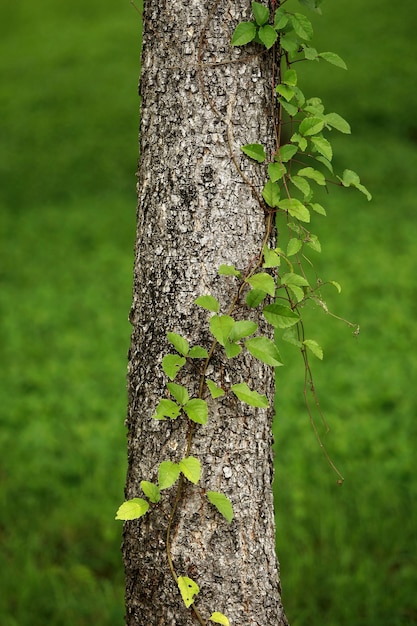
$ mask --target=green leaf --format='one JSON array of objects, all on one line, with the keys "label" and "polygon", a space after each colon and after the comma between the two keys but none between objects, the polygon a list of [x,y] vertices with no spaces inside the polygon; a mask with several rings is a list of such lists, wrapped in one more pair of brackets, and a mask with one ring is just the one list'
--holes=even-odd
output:
[{"label": "green leaf", "polygon": [[320,253],[321,251],[321,246],[320,242],[315,234],[309,233],[308,237],[305,241],[308,246],[315,251]]},{"label": "green leaf", "polygon": [[232,36],[231,43],[232,46],[242,46],[254,40],[256,33],[256,27],[254,22],[240,22],[236,27]]},{"label": "green leaf", "polygon": [[336,281],[329,281],[329,283],[333,285],[337,290],[339,294],[341,293],[342,289],[340,284]]},{"label": "green leaf", "polygon": [[281,81],[285,84],[292,86],[296,86],[297,84],[297,74],[295,70],[293,69],[290,69],[286,70]]},{"label": "green leaf", "polygon": [[354,171],[350,170],[344,170],[342,178],[338,177],[342,184],[346,187],[352,186],[356,188],[360,191],[367,197],[368,201],[372,200],[372,196],[364,185],[361,184],[359,176]]},{"label": "green leaf", "polygon": [[322,0],[299,0],[299,2],[317,13],[321,14],[321,10],[318,6],[324,1]]},{"label": "green leaf", "polygon": [[229,359],[233,358],[239,354],[240,354],[241,350],[241,346],[236,343],[227,340],[224,346],[225,351],[226,355]]},{"label": "green leaf", "polygon": [[264,162],[266,158],[264,147],[260,144],[247,144],[243,146],[242,145],[241,149],[246,155],[260,163]]},{"label": "green leaf", "polygon": [[265,337],[257,337],[246,340],[245,346],[252,355],[259,360],[269,365],[276,367],[283,365],[279,352],[274,342]]},{"label": "green leaf", "polygon": [[295,38],[293,33],[291,32],[281,36],[280,41],[280,43],[281,47],[289,53],[292,54],[297,52],[299,48],[299,41]]},{"label": "green leaf", "polygon": [[178,587],[180,591],[184,604],[188,608],[193,604],[194,600],[194,596],[198,594],[200,589],[198,585],[191,578],[183,576],[179,576],[177,580]]},{"label": "green leaf", "polygon": [[311,193],[311,189],[309,183],[303,178],[299,176],[296,175],[291,177],[291,181],[303,194],[305,198],[309,197]]},{"label": "green leaf", "polygon": [[324,157],[330,161],[332,160],[333,154],[332,148],[330,142],[322,136],[315,136],[310,139],[317,151],[321,153]]},{"label": "green leaf", "polygon": [[258,289],[252,289],[247,293],[246,298],[246,302],[247,306],[251,308],[255,308],[264,300],[266,296],[266,292]]},{"label": "green leaf", "polygon": [[159,487],[151,482],[142,480],[140,484],[142,490],[148,499],[153,503],[158,503],[160,500],[160,491]]},{"label": "green leaf", "polygon": [[298,144],[300,150],[304,152],[307,147],[308,143],[307,138],[303,137],[297,133],[296,133],[292,136],[290,141]]},{"label": "green leaf", "polygon": [[323,156],[320,155],[320,156],[315,157],[315,160],[321,163],[333,174],[333,167],[330,161]]},{"label": "green leaf", "polygon": [[190,457],[186,457],[179,462],[179,467],[181,471],[188,480],[194,484],[195,484],[200,480],[201,472],[201,465],[199,460],[192,456],[188,456]]},{"label": "green leaf", "polygon": [[310,136],[315,135],[321,132],[324,127],[325,123],[322,119],[312,116],[313,117],[308,117],[304,119],[301,123],[299,127],[299,133],[304,136]]},{"label": "green leaf", "polygon": [[311,167],[307,167],[301,169],[297,172],[298,176],[302,176],[310,179],[313,180],[318,184],[322,186],[326,186],[326,180],[323,174],[319,171]]},{"label": "green leaf", "polygon": [[[277,207],[280,197],[280,189],[279,185],[271,180],[268,180],[264,187],[262,191],[262,196],[269,207]],[[279,165],[277,164],[269,164],[268,168],[268,172],[271,165]]]},{"label": "green leaf", "polygon": [[[272,163],[269,163],[267,168],[268,174],[272,182],[274,183],[279,180],[284,176],[287,171],[285,165],[281,164],[281,163],[277,161]],[[265,195],[264,199],[268,202],[268,201],[275,202],[280,192],[279,187],[275,186],[269,187],[267,182],[263,191]],[[280,158],[276,154],[275,159]]]},{"label": "green leaf", "polygon": [[309,282],[302,276],[298,274],[291,272],[292,273],[287,273],[282,276],[281,281],[282,284],[286,285],[309,286]]},{"label": "green leaf", "polygon": [[198,297],[194,302],[198,305],[208,310],[217,313],[219,310],[219,306],[220,308],[219,302],[216,298],[211,295],[205,295]]},{"label": "green leaf", "polygon": [[289,257],[294,255],[298,253],[302,247],[302,242],[300,239],[296,238],[291,238],[288,243],[287,248],[287,256]]},{"label": "green leaf", "polygon": [[315,212],[321,215],[325,216],[327,215],[325,210],[323,206],[318,203],[309,203],[308,206],[312,208]]},{"label": "green leaf", "polygon": [[282,106],[291,118],[292,117],[296,116],[298,112],[298,107],[294,105],[284,101],[283,102],[282,98],[278,100]]},{"label": "green leaf", "polygon": [[184,356],[187,356],[189,349],[189,344],[187,340],[179,334],[172,332],[168,332],[167,335],[168,341],[174,346],[175,350]]},{"label": "green leaf", "polygon": [[298,151],[298,146],[291,144],[285,144],[287,145],[280,146],[279,151],[277,155],[281,162],[288,162]]},{"label": "green leaf", "polygon": [[268,50],[274,45],[277,40],[278,36],[276,31],[273,27],[267,24],[260,27],[258,33],[259,38]]},{"label": "green leaf", "polygon": [[161,399],[156,408],[156,413],[151,416],[155,419],[163,420],[166,418],[175,419],[179,416],[181,411],[179,406],[174,402],[169,399],[165,398]]},{"label": "green leaf", "polygon": [[237,341],[252,334],[257,330],[258,326],[256,323],[248,320],[240,320],[235,323],[229,336],[229,341],[233,342]]},{"label": "green leaf", "polygon": [[296,33],[301,39],[308,40],[312,39],[313,33],[313,28],[309,19],[302,14],[296,13],[289,16],[293,27]]},{"label": "green leaf", "polygon": [[329,113],[324,116],[325,121],[326,125],[330,126],[343,133],[347,134],[351,134],[351,129],[349,124],[346,120],[336,113]]},{"label": "green leaf", "polygon": [[241,277],[241,273],[233,266],[235,265],[229,265],[221,264],[218,270],[218,275],[231,276]]},{"label": "green leaf", "polygon": [[288,307],[274,303],[266,306],[263,310],[263,314],[265,318],[270,324],[276,328],[287,328],[296,324],[300,321],[299,316],[292,310]]},{"label": "green leaf", "polygon": [[323,351],[321,347],[316,341],[307,339],[303,341],[303,343],[315,356],[321,360],[323,359]]},{"label": "green leaf", "polygon": [[283,84],[279,84],[275,87],[275,91],[281,95],[287,102],[291,101],[295,94],[293,87]]},{"label": "green leaf", "polygon": [[186,359],[177,355],[169,354],[163,357],[162,364],[162,368],[165,374],[172,380],[175,378],[180,368],[186,363]]},{"label": "green leaf", "polygon": [[184,406],[184,410],[190,420],[196,423],[202,424],[206,424],[208,419],[208,409],[206,401],[198,398],[195,398],[188,401]]},{"label": "green leaf", "polygon": [[232,505],[230,501],[227,496],[219,492],[213,491],[207,491],[206,494],[211,504],[213,504],[217,509],[230,524],[232,520],[234,515]]},{"label": "green leaf", "polygon": [[214,382],[209,379],[206,379],[206,383],[212,398],[217,399],[215,398],[221,397],[225,395],[225,391],[220,387],[215,384]]},{"label": "green leaf", "polygon": [[269,19],[270,12],[268,8],[264,5],[255,1],[251,3],[252,9],[253,14],[258,25],[261,26],[267,23]]},{"label": "green leaf", "polygon": [[223,614],[219,612],[213,612],[209,620],[215,623],[220,624],[224,626],[230,626],[230,623],[227,617]]},{"label": "green leaf", "polygon": [[346,64],[342,58],[338,55],[336,53],[330,52],[323,52],[318,54],[318,56],[322,58],[328,62],[336,66],[346,70],[347,68]]},{"label": "green leaf", "polygon": [[176,482],[178,478],[180,473],[180,469],[178,464],[171,461],[164,461],[160,463],[158,470],[158,485],[161,490],[166,489],[170,487]]},{"label": "green leaf", "polygon": [[316,49],[312,47],[307,46],[303,46],[303,50],[305,57],[305,59],[310,60],[318,60],[318,53]]},{"label": "green leaf", "polygon": [[276,287],[273,277],[266,273],[258,273],[249,278],[245,281],[250,284],[252,288],[264,291],[272,297],[276,296],[275,295],[275,291]]},{"label": "green leaf", "polygon": [[297,328],[293,326],[294,327],[287,328],[282,334],[281,339],[286,342],[296,346],[296,347],[300,348],[302,347],[302,343],[301,342],[298,338]]},{"label": "green leaf", "polygon": [[235,320],[231,316],[225,315],[213,315],[210,321],[210,330],[214,337],[220,344],[224,346],[226,342],[235,323]]},{"label": "green leaf", "polygon": [[275,251],[270,249],[266,244],[263,249],[263,253],[264,261],[262,266],[265,268],[270,268],[279,267],[281,263],[280,257]]},{"label": "green leaf", "polygon": [[197,346],[192,347],[189,352],[188,355],[189,358],[207,358],[208,356],[208,352],[206,349],[202,347],[197,345]]},{"label": "green leaf", "polygon": [[148,511],[149,507],[149,503],[145,500],[141,498],[134,498],[127,501],[122,504],[117,511],[115,519],[118,520],[132,520],[137,519],[144,515]]},{"label": "green leaf", "polygon": [[275,11],[274,20],[274,28],[277,30],[282,30],[287,25],[288,21],[288,16],[285,10],[283,9],[278,9]]},{"label": "green leaf", "polygon": [[291,216],[296,218],[304,222],[310,222],[310,214],[307,208],[297,199],[293,198],[289,199],[285,199],[279,202],[278,207],[288,212]]},{"label": "green leaf", "polygon": [[172,383],[167,383],[167,387],[170,392],[177,402],[181,405],[185,405],[189,399],[189,395],[187,390],[184,386],[170,382]]},{"label": "green leaf", "polygon": [[239,383],[231,386],[231,390],[237,397],[240,400],[251,406],[265,408],[269,405],[267,397],[258,393],[257,391],[252,391],[246,383]]}]

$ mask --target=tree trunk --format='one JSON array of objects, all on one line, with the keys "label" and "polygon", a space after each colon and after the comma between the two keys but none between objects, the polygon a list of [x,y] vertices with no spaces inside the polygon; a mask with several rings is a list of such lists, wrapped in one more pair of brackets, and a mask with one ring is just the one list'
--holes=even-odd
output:
[{"label": "tree trunk", "polygon": [[[128,454],[127,499],[142,496],[140,480],[157,481],[158,464],[165,460],[180,461],[185,455],[189,426],[184,418],[164,421],[151,419],[158,401],[167,395],[161,361],[165,353],[174,352],[165,335],[170,330],[187,337],[191,345],[210,346],[209,313],[192,304],[198,296],[209,293],[218,298],[226,314],[238,286],[236,278],[216,275],[220,264],[232,264],[244,274],[259,257],[265,232],[265,216],[253,188],[262,189],[262,169],[242,155],[240,145],[259,142],[273,150],[271,79],[271,58],[254,47],[241,51],[230,46],[231,35],[238,21],[251,19],[249,0],[219,0],[207,6],[199,0],[144,1],[144,25],[141,87],[142,107],[134,295],[130,318],[133,327],[129,363]],[[286,622],[281,603],[272,496],[271,409],[252,408],[228,394],[216,401],[206,398],[210,408],[208,424],[196,426],[191,451],[202,463],[202,478],[196,486],[186,481],[174,521],[171,554],[177,575],[189,576],[201,586],[194,603],[206,623],[214,610],[228,615],[231,625],[283,626]],[[140,519],[125,523],[123,551],[126,575],[127,626],[187,626],[197,622],[194,612],[185,607],[169,568],[166,551],[166,530],[175,495],[175,488],[162,492],[162,500]],[[243,381],[273,401],[273,370],[243,353],[230,361],[220,349],[216,349],[207,376],[226,388]],[[230,525],[204,498],[205,490],[223,491],[233,503],[235,517]],[[198,362],[187,363],[176,382],[186,385],[192,398],[198,396]],[[248,317],[243,300],[236,317]]]}]

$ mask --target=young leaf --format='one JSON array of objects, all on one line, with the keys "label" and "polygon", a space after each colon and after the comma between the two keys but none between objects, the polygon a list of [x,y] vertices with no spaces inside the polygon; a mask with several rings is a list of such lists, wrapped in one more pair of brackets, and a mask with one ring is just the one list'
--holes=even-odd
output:
[{"label": "young leaf", "polygon": [[297,199],[292,198],[290,199],[284,199],[278,203],[278,207],[282,209],[287,211],[291,216],[296,218],[304,222],[310,222],[310,214],[307,208]]},{"label": "young leaf", "polygon": [[258,326],[255,322],[244,320],[240,320],[235,323],[229,336],[229,341],[233,342],[237,341],[252,334],[257,330]]},{"label": "young leaf", "polygon": [[308,246],[312,249],[319,253],[321,252],[321,246],[320,242],[318,238],[315,234],[311,233],[309,233],[308,237],[305,241]]},{"label": "young leaf", "polygon": [[211,295],[204,295],[199,297],[193,302],[199,306],[213,312],[217,313],[219,310],[219,302],[216,298]]},{"label": "young leaf", "polygon": [[297,115],[298,111],[298,107],[294,105],[287,102],[281,98],[280,97],[279,101],[282,106],[286,112],[287,112],[290,117],[294,117]]},{"label": "young leaf", "polygon": [[280,161],[284,162],[288,162],[297,152],[299,147],[292,144],[285,144],[285,145],[279,147],[279,157]]},{"label": "young leaf", "polygon": [[254,17],[258,26],[262,26],[268,22],[270,13],[269,9],[265,5],[258,3],[260,2],[253,1],[251,4]]},{"label": "young leaf", "polygon": [[229,359],[233,358],[239,354],[240,354],[241,350],[242,350],[240,345],[236,343],[227,340],[224,346],[225,351],[226,355]]},{"label": "young leaf", "polygon": [[218,275],[232,276],[241,277],[241,273],[232,265],[229,265],[221,264],[218,270]]},{"label": "young leaf", "polygon": [[303,193],[304,197],[304,198],[308,198],[310,196],[311,192],[311,188],[309,184],[305,179],[300,176],[295,175],[291,177],[291,182]]},{"label": "young leaf", "polygon": [[298,253],[302,247],[302,242],[300,239],[296,238],[291,238],[288,243],[287,248],[287,257],[293,256],[294,255]]},{"label": "young leaf", "polygon": [[340,284],[336,281],[329,281],[337,290],[340,295],[342,289]]},{"label": "young leaf", "polygon": [[240,400],[251,406],[265,408],[269,405],[267,397],[258,393],[257,391],[252,391],[246,383],[240,383],[232,385],[231,390],[237,397]]},{"label": "young leaf", "polygon": [[288,328],[282,333],[281,339],[301,349],[302,345],[302,344],[298,337],[297,329],[293,326],[294,327]]},{"label": "young leaf", "polygon": [[200,589],[198,585],[191,578],[183,576],[179,576],[177,580],[178,587],[180,591],[184,604],[188,608],[193,604],[194,600],[194,596],[198,594]]},{"label": "young leaf", "polygon": [[[273,207],[277,206],[281,195],[281,191],[278,184],[269,179],[265,186],[262,190],[262,196],[268,206]],[[279,163],[270,163],[268,167],[268,171],[269,173],[270,167],[278,165],[279,170]],[[282,175],[280,173],[279,177],[280,179]]]},{"label": "young leaf", "polygon": [[219,492],[213,491],[208,491],[206,494],[211,504],[213,504],[217,509],[230,524],[234,516],[233,512],[233,508],[231,503],[227,496]]},{"label": "young leaf", "polygon": [[256,308],[265,298],[267,294],[263,291],[258,289],[252,289],[247,293],[246,298],[246,303],[248,307],[252,308]]},{"label": "young leaf", "polygon": [[251,286],[252,288],[264,291],[272,297],[274,297],[275,293],[276,286],[273,277],[266,273],[258,273],[247,279],[247,281]]},{"label": "young leaf", "polygon": [[175,378],[180,368],[186,363],[186,359],[177,355],[169,354],[163,357],[162,364],[162,368],[165,374],[172,380]]},{"label": "young leaf", "polygon": [[254,22],[240,22],[236,27],[234,32],[232,36],[231,43],[232,46],[242,46],[254,40],[256,33],[256,27]]},{"label": "young leaf", "polygon": [[167,383],[167,387],[170,392],[175,399],[181,406],[186,404],[189,399],[189,395],[187,390],[184,386],[170,382],[172,383]]},{"label": "young leaf", "polygon": [[297,74],[295,70],[293,69],[290,69],[286,70],[281,81],[285,84],[292,86],[296,86],[297,84]]},{"label": "young leaf", "polygon": [[134,498],[127,501],[122,504],[117,511],[115,519],[118,520],[132,520],[137,519],[144,515],[148,511],[149,507],[149,503],[145,500],[141,498]]},{"label": "young leaf", "polygon": [[189,358],[207,358],[208,356],[208,352],[206,349],[202,347],[197,345],[197,346],[192,347],[189,352],[188,355]]},{"label": "young leaf", "polygon": [[142,480],[140,484],[142,490],[149,500],[153,503],[158,503],[160,500],[160,491],[159,487],[151,482]]},{"label": "young leaf", "polygon": [[310,139],[317,151],[321,153],[324,157],[330,161],[332,160],[333,154],[332,148],[330,142],[322,136],[315,136]]},{"label": "young leaf", "polygon": [[303,286],[309,286],[309,284],[307,280],[302,276],[298,274],[292,272],[286,274],[282,276],[281,281],[282,284],[287,285],[294,285],[302,287]]},{"label": "young leaf", "polygon": [[274,20],[274,27],[278,32],[278,30],[282,30],[287,25],[288,21],[288,17],[284,9],[278,9],[275,11]]},{"label": "young leaf", "polygon": [[188,401],[183,407],[185,412],[190,420],[203,425],[207,423],[208,417],[208,410],[207,403],[201,399],[195,398]]},{"label": "young leaf", "polygon": [[199,481],[201,474],[201,465],[199,460],[192,456],[188,456],[190,457],[186,457],[179,462],[179,466],[180,470],[189,481],[195,484]]},{"label": "young leaf", "polygon": [[300,150],[304,152],[307,147],[308,143],[307,139],[296,132],[295,134],[293,134],[290,140],[291,142],[299,144],[298,145]]},{"label": "young leaf", "polygon": [[227,617],[223,614],[219,612],[213,612],[209,620],[215,623],[220,624],[223,626],[230,626],[230,623]]},{"label": "young leaf", "polygon": [[225,395],[225,391],[220,387],[215,384],[214,382],[209,379],[206,379],[206,383],[212,398],[216,399],[217,398]]},{"label": "young leaf", "polygon": [[295,92],[292,86],[289,86],[284,84],[280,84],[275,87],[275,91],[279,94],[289,103],[294,96]]},{"label": "young leaf", "polygon": [[328,62],[336,66],[346,70],[347,68],[346,64],[342,58],[338,55],[336,53],[330,52],[323,52],[318,54],[318,56],[322,58]]},{"label": "young leaf", "polygon": [[313,28],[309,19],[302,14],[296,13],[289,16],[295,32],[301,39],[308,40],[312,39],[313,33]]},{"label": "young leaf", "polygon": [[315,135],[321,132],[324,127],[325,123],[322,119],[312,116],[313,117],[308,117],[303,120],[300,124],[299,129],[299,133],[303,136],[310,136]]},{"label": "young leaf", "polygon": [[306,167],[301,169],[297,172],[298,176],[302,176],[310,179],[313,180],[318,184],[322,186],[326,186],[326,180],[323,174],[319,171],[311,167]]},{"label": "young leaf", "polygon": [[264,162],[266,158],[264,147],[260,144],[247,144],[243,146],[242,145],[241,149],[246,155],[260,163]]},{"label": "young leaf", "polygon": [[309,203],[308,206],[312,208],[318,214],[326,216],[326,212],[323,206],[317,203]]},{"label": "young leaf", "polygon": [[346,187],[352,186],[356,188],[360,191],[367,197],[368,201],[372,199],[371,195],[364,185],[361,184],[359,176],[352,170],[344,170],[343,174],[343,178],[338,177],[341,182]]},{"label": "young leaf", "polygon": [[283,365],[279,352],[274,342],[265,337],[255,337],[246,341],[245,345],[248,350],[254,357],[267,364],[276,367]]},{"label": "young leaf", "polygon": [[307,339],[303,341],[303,344],[308,348],[309,348],[314,355],[321,360],[323,359],[323,351],[321,347],[316,341]]},{"label": "young leaf", "polygon": [[274,45],[277,40],[278,36],[277,32],[273,27],[268,24],[265,24],[259,28],[258,34],[259,38],[268,50]]},{"label": "young leaf", "polygon": [[345,134],[351,134],[351,129],[349,124],[346,120],[336,113],[329,113],[324,116],[325,121],[326,125],[330,126]]},{"label": "young leaf", "polygon": [[275,250],[271,250],[266,244],[263,249],[263,253],[264,261],[262,266],[265,268],[270,268],[279,267],[281,262],[280,257]]},{"label": "young leaf", "polygon": [[214,337],[220,344],[224,346],[226,342],[235,323],[234,319],[230,316],[226,315],[213,315],[210,321],[210,330]]},{"label": "young leaf", "polygon": [[171,461],[164,461],[160,463],[158,470],[158,485],[161,490],[166,489],[170,487],[175,483],[178,478],[180,473],[180,469],[178,464]]},{"label": "young leaf", "polygon": [[165,398],[161,399],[156,408],[155,413],[152,417],[155,419],[164,420],[165,418],[176,419],[180,415],[181,409],[176,403],[169,399]]},{"label": "young leaf", "polygon": [[187,340],[179,334],[172,332],[168,332],[167,335],[168,340],[174,347],[176,351],[184,356],[188,355],[189,348],[189,344]]},{"label": "young leaf", "polygon": [[318,60],[318,53],[316,49],[305,45],[303,45],[303,50],[305,57],[306,60]]},{"label": "young leaf", "polygon": [[263,314],[266,319],[270,324],[276,328],[287,328],[294,325],[298,323],[300,319],[298,315],[292,310],[288,307],[274,303],[266,306],[263,310]]}]

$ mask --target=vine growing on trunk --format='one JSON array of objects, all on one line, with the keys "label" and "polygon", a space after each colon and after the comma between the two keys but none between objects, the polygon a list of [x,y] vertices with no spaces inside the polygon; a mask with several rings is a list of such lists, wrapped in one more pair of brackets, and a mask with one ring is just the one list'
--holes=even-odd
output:
[{"label": "vine growing on trunk", "polygon": [[[273,55],[272,97],[274,101],[273,138],[274,149],[270,155],[261,143],[251,143],[241,146],[243,155],[265,171],[266,183],[257,190],[241,171],[229,140],[232,159],[265,216],[265,230],[257,258],[246,270],[223,264],[218,269],[218,275],[232,277],[235,283],[232,297],[227,308],[221,311],[220,302],[211,294],[202,294],[194,303],[209,312],[210,346],[190,345],[186,337],[174,332],[166,333],[173,350],[162,359],[162,367],[167,379],[166,396],[159,401],[151,418],[158,420],[186,419],[188,426],[184,457],[178,462],[160,460],[157,483],[142,479],[140,486],[144,497],[136,497],[125,502],[118,509],[116,519],[127,521],[141,518],[152,507],[157,507],[166,489],[175,488],[175,494],[166,529],[166,550],[169,567],[186,607],[191,608],[201,626],[211,622],[228,626],[230,621],[224,613],[215,610],[208,618],[203,617],[194,602],[200,588],[195,580],[177,572],[171,551],[171,538],[187,480],[197,486],[201,475],[201,461],[192,454],[193,436],[196,429],[209,422],[208,396],[215,400],[229,394],[253,407],[268,408],[268,400],[261,390],[252,389],[242,380],[227,386],[207,375],[215,350],[223,350],[228,359],[236,358],[242,351],[248,351],[253,357],[274,368],[283,365],[279,349],[280,342],[287,342],[301,351],[305,369],[304,393],[308,412],[317,439],[340,484],[343,478],[324,448],[315,425],[308,392],[312,392],[313,402],[321,414],[314,387],[309,359],[310,354],[322,360],[324,351],[317,341],[306,334],[301,311],[307,301],[313,301],[329,314],[322,292],[327,283],[340,291],[340,285],[335,281],[323,282],[312,275],[308,251],[321,252],[320,240],[310,229],[313,216],[326,216],[326,209],[315,199],[316,189],[336,185],[356,188],[370,200],[371,196],[354,171],[346,169],[341,175],[335,174],[332,164],[333,151],[329,136],[334,131],[350,134],[349,123],[335,112],[326,112],[321,98],[305,96],[299,85],[296,67],[299,62],[327,62],[345,70],[345,62],[334,52],[318,52],[311,44],[314,29],[306,15],[285,9],[286,0],[272,0],[271,8],[255,1],[251,3],[253,19],[236,24],[230,46],[240,47],[255,43],[266,54]],[[230,523],[234,515],[232,502],[224,493],[206,490],[201,486],[201,494]],[[190,397],[188,388],[181,383],[181,370],[188,360],[196,363],[195,371],[198,378],[198,395]],[[260,333],[251,313],[260,311],[275,338]],[[319,13],[322,0],[298,0],[303,5]],[[200,42],[199,65],[201,69],[201,37]],[[360,329],[347,321],[358,333]]]}]

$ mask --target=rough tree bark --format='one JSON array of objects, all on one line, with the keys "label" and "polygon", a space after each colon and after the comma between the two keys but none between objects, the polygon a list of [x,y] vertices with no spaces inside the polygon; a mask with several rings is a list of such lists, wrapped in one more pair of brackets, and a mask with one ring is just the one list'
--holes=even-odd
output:
[{"label": "rough tree bark", "polygon": [[[210,4],[197,0],[144,1],[143,57],[140,90],[142,101],[134,296],[130,318],[133,327],[129,363],[128,454],[127,499],[141,496],[140,480],[156,481],[158,465],[163,460],[179,461],[185,454],[187,427],[185,420],[159,421],[150,419],[160,398],[167,394],[160,359],[171,350],[165,335],[170,330],[186,336],[191,344],[209,347],[208,314],[192,304],[196,297],[210,292],[221,301],[224,314],[236,290],[235,279],[216,276],[220,263],[233,264],[243,273],[258,257],[265,231],[265,215],[243,175],[262,188],[262,170],[241,155],[240,146],[255,141],[271,147],[271,62],[269,55],[260,55],[255,48],[242,51],[230,48],[231,33],[240,20],[251,19],[249,0],[219,0]],[[195,603],[206,621],[213,610],[227,614],[232,625],[282,626],[287,623],[282,609],[278,565],[276,558],[272,491],[271,410],[254,409],[228,396],[211,403],[208,425],[197,427],[191,452],[203,465],[202,481],[197,487],[188,482],[174,523],[172,554],[177,574],[192,577],[201,587]],[[174,494],[164,491],[162,502],[139,520],[125,523],[123,552],[126,574],[126,622],[128,626],[193,625],[196,617],[183,603],[168,566],[165,544],[167,522]],[[244,382],[273,399],[273,371],[246,354],[229,361],[217,350],[210,366],[209,377],[226,387],[235,382]],[[225,492],[234,505],[235,517],[230,525],[201,497],[202,488]],[[198,376],[194,365],[186,365],[180,383],[187,385],[191,396],[197,396]]]}]

